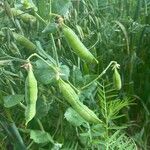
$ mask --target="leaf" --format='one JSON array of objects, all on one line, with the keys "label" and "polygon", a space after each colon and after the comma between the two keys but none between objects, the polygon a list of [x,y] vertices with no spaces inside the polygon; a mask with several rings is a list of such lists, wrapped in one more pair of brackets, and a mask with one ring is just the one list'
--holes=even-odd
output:
[{"label": "leaf", "polygon": [[60,73],[63,75],[61,76],[63,80],[68,80],[70,74],[70,70],[68,66],[64,65],[61,65],[60,68],[60,70],[61,68]]},{"label": "leaf", "polygon": [[79,126],[86,122],[75,110],[70,107],[66,110],[66,111],[64,115],[67,121],[71,123],[71,124],[75,126]]},{"label": "leaf", "polygon": [[129,137],[126,136],[125,133],[124,133],[119,130],[118,130],[111,136],[110,137],[108,140],[108,143],[107,144],[110,150],[115,150],[113,149],[122,150],[135,150],[137,149],[136,145],[133,140]]},{"label": "leaf", "polygon": [[[92,84],[83,90],[81,92],[79,96],[81,97],[79,98],[83,100],[82,101],[86,98],[91,99],[91,97],[94,97],[94,91],[96,91],[97,85],[96,81],[95,83],[94,81]],[[95,76],[90,75],[86,75],[85,77],[84,75],[84,85],[86,85],[92,81],[94,78],[95,80]]]},{"label": "leaf", "polygon": [[74,66],[73,67],[73,76],[72,74],[74,85],[78,87],[79,86],[83,86],[84,79],[83,78],[82,73],[78,67]]},{"label": "leaf", "polygon": [[55,33],[57,31],[58,25],[57,23],[53,22],[54,23],[51,22],[47,24],[47,25],[42,32],[43,33]]},{"label": "leaf", "polygon": [[14,95],[4,96],[3,101],[4,99],[4,106],[8,108],[9,108],[18,104],[22,101],[24,100],[24,95],[16,95],[18,94]]},{"label": "leaf", "polygon": [[51,150],[60,150],[60,149],[62,146],[62,144],[60,143],[55,143],[53,147],[52,146]]},{"label": "leaf", "polygon": [[106,130],[104,125],[102,124],[98,124],[91,127],[92,132],[92,136],[95,137],[99,136],[104,137],[105,135]]},{"label": "leaf", "polygon": [[98,84],[94,83],[92,84],[85,89],[81,91],[80,96],[83,96],[85,98],[91,99],[91,96],[94,96],[93,93],[96,89],[97,85]]},{"label": "leaf", "polygon": [[53,69],[51,68],[45,63],[41,60],[37,60],[36,62],[35,75],[37,80],[46,85],[47,84],[48,84],[52,83],[55,79],[55,73]]},{"label": "leaf", "polygon": [[33,139],[34,142],[39,144],[42,143],[48,143],[49,142],[54,143],[54,142],[50,134],[46,132],[38,130],[31,130],[30,133],[30,139]]},{"label": "leaf", "polygon": [[56,61],[48,54],[46,53],[41,44],[40,41],[36,41],[37,50],[38,52],[41,56],[49,61],[49,63],[54,64],[56,65]]},{"label": "leaf", "polygon": [[81,133],[79,134],[79,138],[80,142],[84,145],[87,145],[89,140],[89,133],[85,132],[87,133]]},{"label": "leaf", "polygon": [[131,100],[128,98],[124,98],[123,100],[117,99],[113,101],[108,102],[108,106],[107,110],[108,114],[108,118],[111,120],[115,119],[118,115],[119,111],[123,108],[129,106],[131,104]]},{"label": "leaf", "polygon": [[40,118],[39,119],[47,115],[50,108],[50,103],[49,103],[43,99],[39,99],[38,101],[37,99],[36,108],[36,117]]},{"label": "leaf", "polygon": [[66,16],[68,14],[69,10],[69,9],[72,5],[71,0],[60,0],[62,1],[58,0],[54,0],[56,1],[52,1],[52,10],[56,13],[60,15],[62,15]]}]

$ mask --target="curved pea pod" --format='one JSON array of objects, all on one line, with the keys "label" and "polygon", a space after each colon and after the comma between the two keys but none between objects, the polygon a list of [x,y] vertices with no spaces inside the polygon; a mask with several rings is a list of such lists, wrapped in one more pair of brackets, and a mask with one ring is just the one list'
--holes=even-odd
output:
[{"label": "curved pea pod", "polygon": [[32,65],[30,63],[28,64],[27,65],[27,69],[28,73],[25,83],[25,98],[27,106],[26,107],[25,114],[26,124],[27,126],[28,122],[32,120],[36,113],[36,104],[38,93],[37,82],[32,69]]},{"label": "curved pea pod", "polygon": [[94,112],[85,105],[79,101],[77,101],[76,105],[73,106],[74,110],[80,114],[87,122],[91,123],[95,123],[96,124],[101,123],[101,121]]},{"label": "curved pea pod", "polygon": [[26,123],[25,123],[27,127],[28,122],[30,122],[34,117],[36,113],[36,104],[29,104],[26,108],[25,113],[25,117]]},{"label": "curved pea pod", "polygon": [[98,61],[96,59],[84,45],[80,40],[77,35],[76,35],[72,29],[67,26],[63,24],[62,26],[62,30],[64,34],[65,38],[66,39],[68,43],[76,54],[77,55],[83,60],[88,63],[98,63]]},{"label": "curved pea pod", "polygon": [[113,80],[114,86],[116,90],[120,90],[122,86],[121,79],[120,75],[116,67],[114,70],[113,76]]},{"label": "curved pea pod", "polygon": [[17,42],[18,43],[23,46],[28,50],[31,52],[29,53],[34,53],[36,49],[36,45],[34,44],[25,37],[22,35],[18,34],[14,32],[13,31],[13,35],[15,39]]},{"label": "curved pea pod", "polygon": [[35,23],[36,21],[36,17],[33,16],[29,14],[15,8],[11,8],[11,11],[14,17],[18,17],[22,19],[24,22],[29,23]]},{"label": "curved pea pod", "polygon": [[71,106],[77,105],[76,104],[76,102],[79,101],[79,97],[78,96],[71,86],[67,83],[61,79],[59,79],[58,84],[59,84],[59,88],[63,96]]},{"label": "curved pea pod", "polygon": [[59,79],[59,87],[61,92],[63,96],[76,112],[88,122],[90,123],[94,123],[97,124],[101,122],[101,121],[92,110],[90,110],[87,106],[80,102],[78,95],[76,93],[69,84],[65,82],[61,79]]}]

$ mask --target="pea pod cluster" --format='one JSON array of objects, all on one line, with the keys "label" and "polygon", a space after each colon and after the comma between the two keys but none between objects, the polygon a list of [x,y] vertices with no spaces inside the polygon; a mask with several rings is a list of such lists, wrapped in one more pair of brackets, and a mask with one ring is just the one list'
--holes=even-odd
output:
[{"label": "pea pod cluster", "polygon": [[120,75],[117,69],[118,68],[114,68],[113,79],[114,86],[116,90],[120,90],[122,86],[121,79]]},{"label": "pea pod cluster", "polygon": [[71,86],[67,83],[61,79],[60,78],[58,82],[60,90],[63,96],[66,100],[79,115],[88,122],[90,123],[94,123],[97,124],[101,122],[101,121],[96,115],[96,114],[80,101],[78,96]]},{"label": "pea pod cluster", "polygon": [[27,67],[28,74],[25,82],[25,98],[27,106],[26,105],[25,116],[26,124],[27,126],[28,122],[32,120],[36,113],[36,103],[38,94],[37,81],[35,77],[33,72],[32,65],[29,63]]},{"label": "pea pod cluster", "polygon": [[96,59],[91,53],[80,40],[73,30],[64,24],[62,26],[62,30],[67,41],[70,46],[76,54],[77,55],[83,60],[88,63],[98,63],[98,61]]}]

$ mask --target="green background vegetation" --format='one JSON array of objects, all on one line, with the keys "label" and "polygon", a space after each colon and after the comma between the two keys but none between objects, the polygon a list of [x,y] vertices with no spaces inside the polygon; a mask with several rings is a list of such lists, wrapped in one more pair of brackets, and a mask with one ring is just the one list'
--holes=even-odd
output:
[{"label": "green background vegetation", "polygon": [[[0,150],[6,150],[10,147],[16,150],[24,149],[35,150],[78,150],[82,149],[89,150],[133,150],[139,149],[146,150],[150,149],[150,66],[150,0],[50,0],[35,0],[31,1],[25,0],[9,0],[7,1],[0,1]],[[26,70],[21,66],[25,64],[28,57],[35,52],[51,65],[55,64],[59,67],[63,80],[68,81],[77,89],[81,101],[97,114],[97,115],[103,122],[97,125],[88,123],[76,112],[69,105],[62,96],[56,81],[56,73],[45,63],[40,59],[34,56],[31,60],[34,69],[34,73],[38,83],[38,95],[36,115],[33,120],[29,122],[28,126],[25,126],[25,121],[24,110],[26,103],[24,100],[24,95],[25,81],[27,74]],[[87,64],[79,58],[73,53],[69,43],[67,43],[61,30],[58,26],[58,16],[53,14],[57,14],[63,17],[65,24],[73,30],[84,44],[97,59],[100,64]],[[105,74],[86,88],[85,86],[96,78],[102,73],[111,61],[116,61],[120,66],[119,72],[122,80],[122,87],[120,91],[115,90],[112,79],[113,73],[112,68],[109,68]],[[34,44],[33,49],[27,44],[22,43],[13,36],[14,32],[23,35]],[[36,21],[23,19],[24,14],[29,14],[35,17]],[[15,8],[23,11],[21,14],[13,15],[10,8]]]}]

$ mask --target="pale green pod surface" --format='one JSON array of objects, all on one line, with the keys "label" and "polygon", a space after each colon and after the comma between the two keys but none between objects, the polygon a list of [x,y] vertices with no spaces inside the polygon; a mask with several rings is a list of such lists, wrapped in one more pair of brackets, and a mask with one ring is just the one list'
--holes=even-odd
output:
[{"label": "pale green pod surface", "polygon": [[73,106],[74,110],[80,114],[87,122],[91,123],[95,123],[96,124],[101,123],[101,121],[94,112],[85,105],[79,101],[76,103],[77,104]]},{"label": "pale green pod surface", "polygon": [[76,35],[72,29],[65,25],[62,25],[62,29],[65,37],[68,43],[76,54],[77,55],[83,60],[88,63],[94,63],[92,62],[97,63],[99,62],[96,60],[96,59],[84,45],[80,40],[77,35]]},{"label": "pale green pod surface", "polygon": [[35,44],[34,44],[25,37],[22,35],[18,34],[14,32],[13,35],[15,39],[19,44],[23,46],[32,53],[35,52],[36,46]]},{"label": "pale green pod surface", "polygon": [[31,121],[34,117],[36,113],[36,104],[31,104],[27,106],[25,111],[25,115],[26,123],[25,122],[26,126],[30,120]]},{"label": "pale green pod surface", "polygon": [[32,120],[36,113],[36,104],[38,93],[37,82],[35,76],[34,76],[31,64],[29,62],[28,66],[27,71],[28,69],[28,75],[25,82],[25,98],[27,106],[26,109],[25,114],[26,124],[27,126],[27,123],[31,120]]},{"label": "pale green pod surface", "polygon": [[61,79],[60,78],[58,82],[59,84],[59,88],[63,96],[71,106],[75,105],[77,103],[75,102],[79,100],[79,99],[78,95],[76,93],[69,84],[65,82]]},{"label": "pale green pod surface", "polygon": [[80,102],[80,101],[78,96],[69,84],[65,82],[61,79],[59,79],[59,82],[58,80],[60,90],[63,96],[67,101],[74,109],[77,113],[83,117],[87,122],[91,123],[95,123],[97,124],[101,122],[100,120],[93,111],[88,108],[87,106]]},{"label": "pale green pod surface", "polygon": [[115,67],[113,75],[113,79],[114,87],[117,89],[115,90],[120,90],[122,86],[121,79],[120,75],[117,69]]}]

